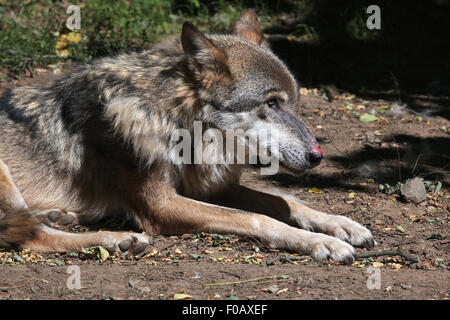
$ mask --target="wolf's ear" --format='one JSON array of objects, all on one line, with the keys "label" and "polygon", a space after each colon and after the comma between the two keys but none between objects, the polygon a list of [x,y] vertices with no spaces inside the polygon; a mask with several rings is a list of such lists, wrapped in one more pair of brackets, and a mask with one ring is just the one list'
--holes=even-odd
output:
[{"label": "wolf's ear", "polygon": [[235,24],[233,30],[233,34],[244,38],[254,43],[265,47],[269,47],[269,43],[267,41],[264,37],[259,21],[258,17],[253,9],[244,12],[239,18]]},{"label": "wolf's ear", "polygon": [[196,68],[200,68],[202,70],[208,70],[218,74],[228,71],[227,57],[224,51],[213,44],[211,40],[204,36],[195,26],[188,22],[184,22],[183,26],[181,40],[183,50],[190,63],[195,65]]}]

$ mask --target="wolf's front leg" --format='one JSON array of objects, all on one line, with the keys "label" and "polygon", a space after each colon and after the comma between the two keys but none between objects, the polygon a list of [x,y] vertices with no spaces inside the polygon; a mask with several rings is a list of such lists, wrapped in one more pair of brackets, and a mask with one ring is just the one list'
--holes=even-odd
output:
[{"label": "wolf's front leg", "polygon": [[138,214],[142,227],[149,233],[159,233],[169,235],[189,233],[210,232],[222,234],[232,234],[240,236],[251,237],[260,241],[264,244],[274,248],[289,250],[309,254],[317,260],[330,258],[335,261],[350,263],[354,261],[354,248],[342,240],[323,234],[302,230],[279,221],[265,215],[245,211],[211,204],[190,199],[166,190],[159,188],[160,192],[157,197],[154,193],[148,193],[147,206],[146,211],[143,206]]},{"label": "wolf's front leg", "polygon": [[250,189],[239,185],[232,188],[217,201],[221,204],[249,211],[265,214],[289,224],[309,231],[324,233],[345,241],[355,246],[371,247],[376,244],[370,231],[358,223],[346,217],[328,214],[309,208],[291,196],[270,194]]},{"label": "wolf's front leg", "polygon": [[351,244],[357,246],[369,248],[377,244],[370,231],[360,224],[344,216],[332,215],[321,212],[307,207],[298,201],[287,199],[287,201],[292,209],[292,212],[290,218],[294,223],[307,230],[323,233],[334,236]]}]

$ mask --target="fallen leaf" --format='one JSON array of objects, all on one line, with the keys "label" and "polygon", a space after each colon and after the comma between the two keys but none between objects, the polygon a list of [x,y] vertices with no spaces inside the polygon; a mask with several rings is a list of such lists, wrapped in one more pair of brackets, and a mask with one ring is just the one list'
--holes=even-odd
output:
[{"label": "fallen leaf", "polygon": [[324,191],[318,188],[314,187],[313,187],[309,189],[308,190],[309,193],[319,194],[323,194],[324,192]]},{"label": "fallen leaf", "polygon": [[432,266],[428,261],[421,261],[423,262],[419,262],[417,265],[418,268],[428,270],[436,270],[436,267]]},{"label": "fallen leaf", "polygon": [[276,292],[276,294],[277,296],[288,291],[288,287],[287,287],[285,288],[284,288]]},{"label": "fallen leaf", "polygon": [[446,237],[438,233],[433,233],[435,234],[431,234],[426,237],[427,240],[435,239],[440,240],[444,240],[445,238]]},{"label": "fallen leaf", "polygon": [[378,120],[378,117],[377,117],[373,115],[368,113],[364,113],[364,114],[360,116],[360,121],[364,123],[368,123],[373,122]]},{"label": "fallen leaf", "polygon": [[98,247],[99,251],[99,255],[98,255],[100,260],[103,262],[104,262],[108,259],[110,255],[109,252],[105,249],[102,247],[100,246]]},{"label": "fallen leaf", "polygon": [[375,267],[379,267],[378,268],[384,267],[384,264],[380,262],[374,262],[371,264]]},{"label": "fallen leaf", "polygon": [[192,296],[187,294],[177,293],[178,294],[174,294],[173,298],[175,299],[173,300],[180,300],[191,299],[192,297]]},{"label": "fallen leaf", "polygon": [[151,257],[156,255],[160,252],[156,249],[153,249],[150,253],[146,254],[143,258],[144,259],[148,257]]},{"label": "fallen leaf", "polygon": [[398,270],[402,268],[402,265],[397,263],[388,263],[388,266],[396,270]]}]

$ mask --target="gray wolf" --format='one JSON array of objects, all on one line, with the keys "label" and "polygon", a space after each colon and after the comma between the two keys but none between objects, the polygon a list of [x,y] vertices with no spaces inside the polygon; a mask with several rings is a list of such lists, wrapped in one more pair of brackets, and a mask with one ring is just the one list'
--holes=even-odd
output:
[{"label": "gray wolf", "polygon": [[[348,218],[316,211],[307,207],[294,198],[250,189],[238,184],[243,164],[176,164],[171,161],[172,132],[180,128],[192,132],[194,121],[200,121],[204,127],[225,130],[229,128],[258,131],[276,129],[281,138],[278,151],[267,145],[285,171],[295,175],[318,164],[324,155],[316,140],[303,121],[288,111],[299,102],[299,88],[289,70],[270,50],[254,11],[247,11],[237,20],[232,35],[203,34],[189,22],[184,24],[180,39],[171,39],[149,50],[103,58],[79,67],[54,82],[39,86],[26,86],[10,89],[0,101],[0,248],[27,248],[42,252],[65,252],[96,245],[127,255],[140,254],[149,247],[150,236],[155,234],[176,235],[187,233],[209,232],[252,237],[271,247],[305,253],[317,259],[330,259],[348,263],[353,261],[354,246],[372,247],[375,243],[369,230]],[[71,233],[58,228],[73,223],[90,224],[109,220],[129,221],[136,230]]]}]

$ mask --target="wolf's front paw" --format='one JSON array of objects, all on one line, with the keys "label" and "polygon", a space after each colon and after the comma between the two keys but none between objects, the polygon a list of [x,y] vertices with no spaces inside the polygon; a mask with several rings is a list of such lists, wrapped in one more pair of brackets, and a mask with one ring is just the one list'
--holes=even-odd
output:
[{"label": "wolf's front paw", "polygon": [[341,240],[327,235],[321,234],[315,234],[308,245],[311,251],[310,254],[313,258],[317,260],[321,260],[332,259],[333,261],[340,262],[347,264],[350,264],[354,262],[354,256],[355,251],[353,247],[349,244]]},{"label": "wolf's front paw", "polygon": [[326,215],[322,222],[317,224],[315,230],[327,234],[345,241],[355,246],[370,248],[376,245],[376,241],[374,240],[372,235],[369,230],[358,223],[344,216]]}]

